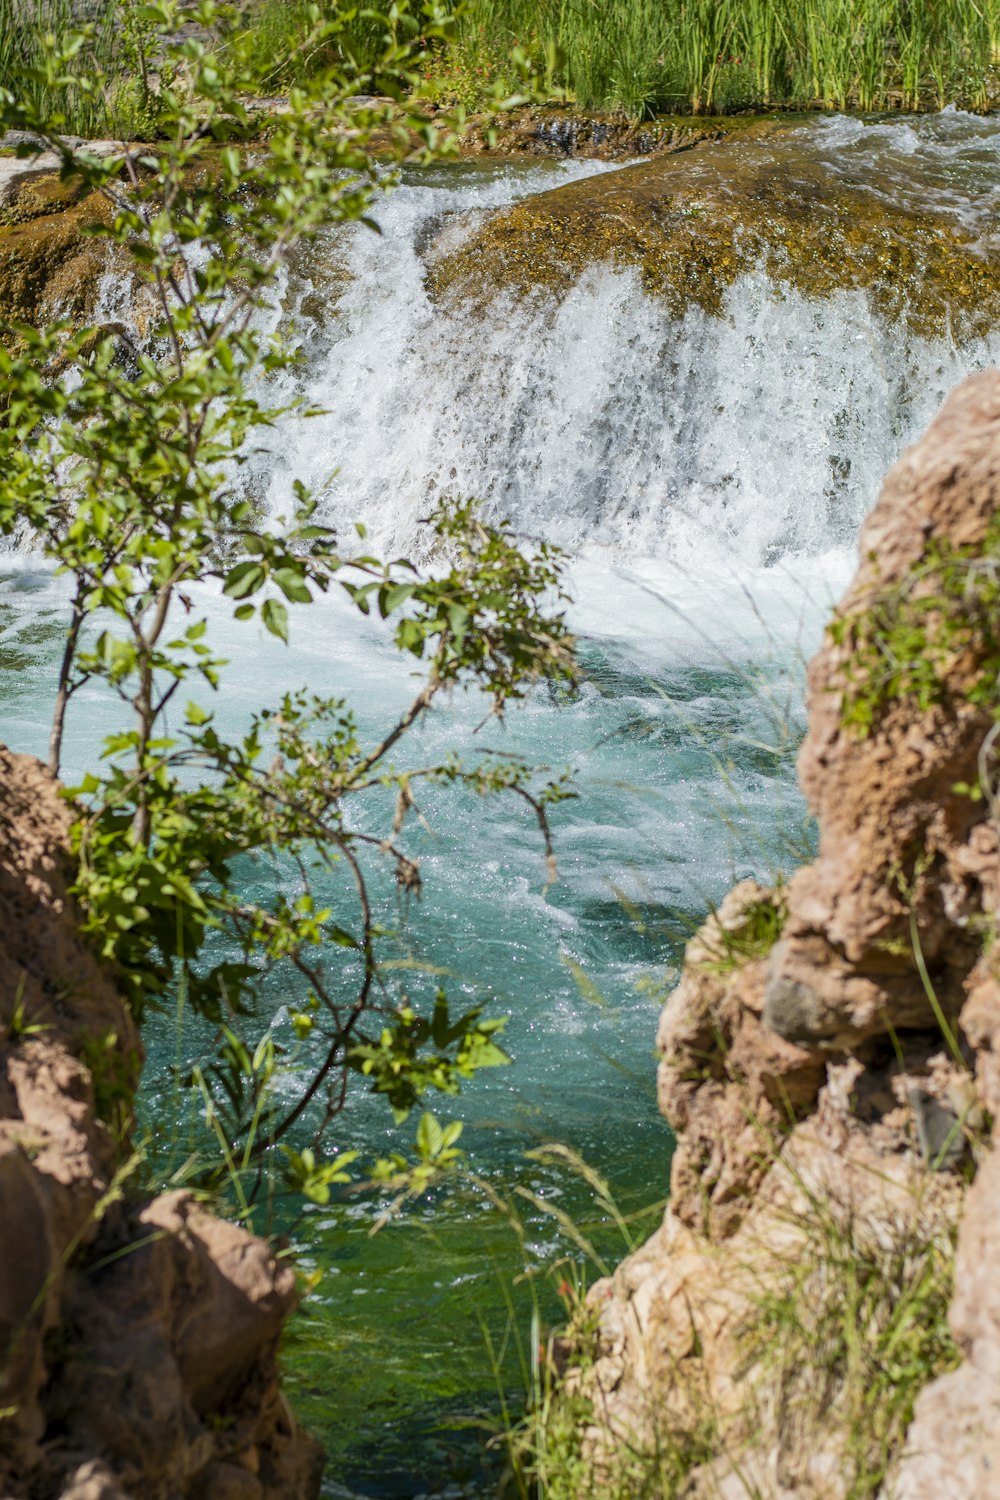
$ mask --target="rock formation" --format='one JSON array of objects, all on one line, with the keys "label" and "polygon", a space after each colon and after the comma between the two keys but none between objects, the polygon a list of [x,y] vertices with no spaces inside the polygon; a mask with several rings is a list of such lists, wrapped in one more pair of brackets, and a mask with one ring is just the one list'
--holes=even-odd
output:
[{"label": "rock formation", "polygon": [[[1000,1492],[1000,1155],[990,1151],[990,1120],[1000,1118],[1000,970],[994,941],[1000,906],[1000,858],[991,746],[994,651],[991,625],[976,618],[944,654],[940,692],[886,694],[866,734],[846,721],[858,677],[858,642],[879,600],[927,598],[920,616],[931,640],[941,617],[934,561],[948,554],[983,567],[1000,522],[1000,372],[967,380],[891,473],[861,537],[859,572],[809,673],[809,731],[799,759],[802,784],[819,824],[819,857],[780,890],[738,885],[688,947],[682,980],[664,1010],[659,1031],[661,1106],[677,1132],[667,1219],[653,1239],[590,1294],[599,1323],[595,1347],[569,1376],[569,1390],[586,1395],[593,1416],[585,1444],[595,1473],[610,1475],[626,1452],[683,1454],[671,1481],[685,1497],[835,1500],[882,1490],[886,1500],[982,1500]],[[864,1378],[890,1381],[881,1403],[863,1408],[865,1380],[853,1392],[848,1345],[893,1322],[883,1363]],[[919,1359],[928,1379],[907,1434],[912,1398],[893,1417],[890,1396],[908,1376],[891,1374],[893,1353],[920,1322]],[[843,1321],[855,1293],[860,1311]]]},{"label": "rock formation", "polygon": [[[86,226],[107,220],[107,207],[98,194],[83,195],[79,186],[60,181],[54,156],[46,153],[32,158],[0,157],[0,323],[38,323],[46,318],[91,316],[95,306],[100,278],[108,263],[107,244],[86,234]],[[93,142],[92,147],[98,154],[110,148],[104,142]]]},{"label": "rock formation", "polygon": [[149,1201],[136,1186],[129,1136],[132,1096],[142,1061],[140,1039],[112,980],[82,942],[68,888],[73,873],[67,842],[72,813],[39,761],[0,749],[0,1495],[5,1500],[127,1500],[306,1500],[317,1491],[321,1454],[295,1423],[277,1383],[276,1349],[283,1324],[296,1303],[294,1273],[259,1239],[205,1211],[189,1194],[176,1192]]},{"label": "rock formation", "polygon": [[995,327],[1000,308],[1000,275],[976,225],[963,226],[939,207],[888,193],[834,168],[829,156],[800,130],[775,128],[773,121],[753,140],[753,129],[722,148],[687,150],[561,186],[497,212],[456,248],[446,232],[429,280],[432,293],[490,300],[502,288],[522,296],[543,288],[549,296],[570,292],[587,269],[599,263],[637,271],[646,291],[664,299],[672,314],[683,319],[693,304],[718,314],[730,286],[742,274],[764,268],[772,285],[794,287],[809,296],[828,297],[846,289],[862,289],[879,312],[924,334],[986,335]]}]

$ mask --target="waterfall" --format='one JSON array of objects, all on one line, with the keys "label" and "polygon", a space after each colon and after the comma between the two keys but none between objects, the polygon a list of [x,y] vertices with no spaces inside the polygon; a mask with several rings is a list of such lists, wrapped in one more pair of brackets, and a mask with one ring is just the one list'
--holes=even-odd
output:
[{"label": "waterfall", "polygon": [[[274,320],[299,347],[302,361],[263,392],[268,402],[300,399],[325,415],[281,421],[246,465],[253,494],[281,516],[296,478],[310,485],[350,546],[353,520],[368,524],[372,551],[426,553],[424,518],[439,496],[480,496],[488,515],[568,550],[582,675],[570,700],[538,688],[505,721],[482,728],[483,705],[473,692],[442,701],[399,750],[426,766],[485,748],[574,773],[576,797],[551,808],[560,880],[552,887],[529,810],[426,785],[408,833],[426,876],[423,901],[403,911],[388,880],[378,915],[396,936],[395,977],[425,1006],[441,981],[458,1004],[487,1004],[510,1017],[505,1039],[516,1064],[475,1081],[461,1101],[427,1097],[444,1119],[461,1113],[475,1171],[522,1184],[585,1220],[594,1203],[565,1177],[524,1160],[525,1145],[565,1139],[608,1178],[629,1214],[666,1186],[669,1137],[652,1101],[655,1017],[688,937],[737,877],[785,874],[810,853],[793,763],[803,726],[803,665],[851,568],[857,531],[889,466],[960,378],[1000,356],[997,336],[973,344],[924,338],[876,317],[863,293],[846,289],[820,301],[776,284],[752,264],[729,288],[718,317],[696,308],[677,318],[629,272],[592,264],[566,294],[497,295],[484,306],[429,295],[428,266],[514,199],[612,168],[590,162],[473,162],[411,172],[379,207],[380,236],[358,226],[321,235],[291,267]],[[305,1266],[324,1271],[323,1290],[309,1302],[313,1331],[286,1352],[302,1413],[328,1443],[337,1477],[373,1496],[411,1495],[440,1473],[439,1419],[494,1401],[496,1372],[476,1363],[482,1327],[505,1328],[495,1261],[513,1241],[503,1216],[438,1202],[429,1242],[419,1205],[372,1241],[370,1205],[361,1198],[344,1210],[309,1206],[297,1235]],[[394,650],[379,620],[359,616],[338,589],[291,613],[291,649],[233,617],[232,603],[207,587],[195,592],[215,649],[230,662],[211,706],[226,733],[291,687],[348,700],[357,711],[360,734],[375,743],[413,695],[413,662]],[[832,174],[850,174],[890,200],[932,198],[962,225],[987,224],[998,202],[1000,125],[951,112],[932,120],[875,125],[836,118],[799,131]],[[65,584],[24,553],[0,564],[0,738],[19,750],[44,750],[54,668],[65,630]],[[103,737],[122,728],[122,705],[92,686],[75,696],[67,746],[68,779],[95,764]],[[176,1096],[174,1015],[151,1018],[142,1106],[154,1143]],[[378,1099],[355,1090],[336,1140],[370,1155],[408,1148]],[[551,1220],[535,1222],[529,1249],[539,1264],[567,1251]],[[128,287],[107,277],[101,315],[126,322]],[[283,995],[275,998],[278,1041],[290,1037]],[[458,1451],[476,1469],[480,1438],[473,1432]],[[280,1084],[294,1096],[302,1081],[291,1068]]]},{"label": "waterfall", "polygon": [[[322,495],[326,515],[343,528],[360,519],[386,548],[420,548],[419,520],[440,495],[478,496],[491,519],[509,518],[521,535],[551,539],[573,553],[602,548],[617,562],[654,557],[707,575],[721,567],[751,569],[850,547],[888,467],[961,377],[998,359],[1000,343],[994,336],[960,348],[946,338],[925,339],[881,320],[860,291],[845,290],[823,301],[771,284],[763,270],[747,272],[730,288],[720,317],[693,308],[680,320],[640,287],[637,273],[593,265],[565,297],[499,295],[486,307],[434,303],[426,288],[427,261],[506,201],[595,170],[593,163],[469,172],[458,184],[411,180],[390,195],[380,213],[381,236],[362,230],[331,238],[294,279],[288,294],[305,362],[296,391],[327,415],[287,425],[270,460],[270,501],[278,510],[291,478],[301,477]],[[846,170],[863,126],[851,120],[814,131],[832,169]],[[869,148],[912,159],[917,130],[893,124]]]}]

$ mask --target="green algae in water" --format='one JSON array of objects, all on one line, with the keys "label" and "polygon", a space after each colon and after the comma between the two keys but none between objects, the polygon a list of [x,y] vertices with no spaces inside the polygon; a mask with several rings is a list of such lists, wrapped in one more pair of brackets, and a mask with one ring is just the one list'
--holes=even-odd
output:
[{"label": "green algae in water", "polygon": [[[329,1473],[367,1495],[400,1498],[456,1481],[492,1494],[502,1465],[502,1452],[484,1449],[491,1431],[498,1432],[498,1383],[517,1415],[523,1403],[531,1355],[529,1331],[531,1296],[524,1276],[534,1270],[533,1284],[546,1324],[556,1326],[566,1314],[556,1289],[569,1268],[558,1263],[568,1250],[537,1213],[532,1241],[537,1253],[526,1265],[514,1232],[483,1195],[465,1201],[444,1199],[371,1236],[368,1223],[330,1220],[310,1241],[321,1246],[325,1280],[294,1326],[285,1350],[286,1387],[298,1413],[312,1428],[329,1434]],[[561,1180],[550,1183],[560,1207],[572,1214],[613,1264],[626,1251],[621,1239],[593,1216],[593,1201]],[[644,1180],[620,1189],[619,1202],[627,1211],[642,1209],[629,1223],[637,1243],[656,1227],[663,1204],[650,1204],[650,1184]],[[522,1180],[532,1192],[547,1187],[522,1169]],[[509,1174],[504,1189],[513,1195],[518,1179]]]}]

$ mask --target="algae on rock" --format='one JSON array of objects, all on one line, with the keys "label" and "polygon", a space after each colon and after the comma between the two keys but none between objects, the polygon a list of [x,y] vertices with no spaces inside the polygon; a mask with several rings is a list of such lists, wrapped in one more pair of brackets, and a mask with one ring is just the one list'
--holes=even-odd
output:
[{"label": "algae on rock", "polygon": [[432,295],[488,300],[499,291],[566,293],[591,264],[639,271],[646,292],[664,298],[673,314],[681,317],[692,303],[715,315],[722,310],[727,290],[741,274],[763,266],[778,291],[789,286],[810,297],[827,297],[846,288],[866,292],[876,312],[923,334],[949,333],[959,339],[988,333],[1000,318],[1000,260],[978,230],[929,205],[896,202],[843,174],[833,174],[802,131],[787,130],[717,148],[684,152],[574,182],[521,202],[491,217],[458,249],[445,248],[430,270]]}]

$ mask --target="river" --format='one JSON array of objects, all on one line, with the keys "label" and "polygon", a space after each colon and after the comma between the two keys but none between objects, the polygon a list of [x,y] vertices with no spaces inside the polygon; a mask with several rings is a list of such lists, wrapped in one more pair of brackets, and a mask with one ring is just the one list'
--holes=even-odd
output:
[{"label": "river", "polygon": [[[481,496],[488,515],[565,547],[583,680],[570,699],[541,692],[473,740],[483,707],[460,695],[426,722],[414,753],[424,760],[480,742],[574,773],[578,797],[554,810],[559,882],[548,888],[540,841],[525,808],[434,794],[422,804],[423,901],[405,912],[383,897],[414,992],[425,993],[444,969],[451,991],[507,1015],[511,1064],[434,1107],[443,1119],[462,1114],[469,1170],[496,1192],[524,1189],[525,1245],[483,1187],[470,1184],[411,1207],[372,1236],[380,1208],[364,1198],[308,1211],[293,1232],[304,1268],[319,1277],[284,1354],[292,1400],[329,1445],[331,1483],[372,1498],[483,1489],[491,1469],[471,1417],[497,1418],[499,1387],[515,1402],[530,1359],[531,1290],[521,1271],[579,1257],[571,1237],[541,1205],[573,1215],[613,1261],[624,1244],[578,1175],[524,1151],[560,1140],[607,1177],[638,1239],[650,1228],[667,1189],[671,1134],[655,1111],[655,1020],[688,935],[736,878],[774,879],[809,855],[812,834],[794,778],[794,755],[804,727],[803,667],[852,568],[857,530],[889,465],[963,375],[996,360],[995,340],[924,339],[878,317],[860,289],[812,300],[750,268],[727,291],[721,317],[695,308],[676,318],[628,272],[593,265],[562,298],[502,296],[466,312],[427,295],[427,262],[514,200],[611,168],[593,163],[471,161],[408,173],[379,209],[380,236],[361,228],[319,240],[291,271],[281,315],[306,356],[294,388],[326,415],[284,423],[256,464],[254,483],[277,510],[295,477],[317,488],[329,520],[367,523],[373,548],[418,554],[426,547],[421,519],[439,494]],[[292,684],[349,698],[372,734],[405,702],[413,681],[379,627],[332,599],[293,612],[291,648],[239,626],[210,598],[215,637],[228,657],[219,713],[231,727]],[[954,112],[918,121],[821,120],[797,134],[812,158],[893,201],[932,201],[963,224],[986,224],[1000,193],[1000,125]],[[6,557],[0,577],[0,731],[15,750],[42,750],[63,596],[60,585],[26,552]],[[169,1168],[181,1146],[171,1135],[171,1018],[154,1020],[141,1109],[152,1155]],[[370,1151],[403,1148],[413,1128],[394,1129],[382,1102],[358,1094],[338,1126],[338,1141]],[[67,778],[87,764],[101,735],[116,727],[114,707],[95,692],[82,695],[69,735]],[[542,1316],[559,1315],[551,1281],[543,1281]]]}]

